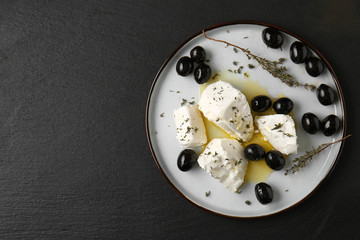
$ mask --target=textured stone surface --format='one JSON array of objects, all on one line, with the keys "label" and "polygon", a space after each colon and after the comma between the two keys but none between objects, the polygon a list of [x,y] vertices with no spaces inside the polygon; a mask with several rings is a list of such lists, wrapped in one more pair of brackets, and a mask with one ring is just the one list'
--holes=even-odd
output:
[{"label": "textured stone surface", "polygon": [[[359,81],[358,66],[360,60],[359,3],[355,1],[256,1],[252,0],[236,1],[172,1],[1,1],[0,6],[0,239],[359,239],[360,207],[358,202],[360,198],[358,174],[360,170],[360,163],[354,149],[360,144],[357,120],[360,116],[358,104]],[[344,92],[348,113],[348,132],[354,135],[345,145],[343,154],[334,172],[322,187],[310,198],[291,210],[275,216],[253,220],[224,218],[199,209],[180,197],[164,180],[153,161],[147,144],[144,124],[146,99],[153,79],[164,60],[179,44],[203,28],[226,21],[250,19],[272,23],[299,35],[312,44],[327,58],[337,74]]]}]

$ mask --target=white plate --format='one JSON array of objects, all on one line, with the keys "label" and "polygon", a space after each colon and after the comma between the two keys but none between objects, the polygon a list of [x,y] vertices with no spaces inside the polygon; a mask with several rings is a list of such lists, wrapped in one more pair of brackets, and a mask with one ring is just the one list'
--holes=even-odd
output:
[{"label": "white plate", "polygon": [[[225,44],[207,40],[200,32],[184,43],[171,55],[158,72],[150,91],[147,105],[146,120],[147,136],[154,159],[161,172],[167,180],[179,193],[197,206],[215,213],[232,217],[255,217],[264,216],[280,212],[300,202],[311,194],[330,173],[339,157],[343,143],[333,145],[315,157],[309,165],[296,174],[285,176],[283,170],[272,173],[266,182],[271,185],[274,191],[274,198],[272,204],[262,205],[257,201],[253,190],[255,183],[246,183],[241,187],[242,193],[236,194],[229,191],[215,179],[198,167],[194,168],[187,172],[181,172],[177,167],[177,157],[181,150],[180,146],[175,136],[176,132],[174,124],[173,111],[180,106],[183,98],[190,100],[193,96],[198,103],[199,93],[199,86],[194,80],[192,75],[183,78],[177,74],[175,69],[176,63],[180,57],[189,55],[191,49],[200,44],[206,51],[210,66],[213,73],[230,69],[234,69],[233,61],[236,60],[246,67],[248,63],[255,65],[254,69],[243,69],[249,73],[251,79],[257,81],[275,98],[280,92],[292,99],[295,105],[294,112],[294,118],[298,125],[297,129],[299,148],[298,156],[303,155],[305,151],[324,143],[332,142],[341,138],[345,133],[345,111],[343,97],[339,83],[331,67],[319,52],[300,38],[282,29],[278,28],[285,35],[282,50],[267,48],[261,38],[262,30],[270,25],[261,23],[247,22],[232,22],[207,29],[206,33],[210,37],[225,40],[231,43],[250,49],[252,53],[275,61],[281,57],[288,59],[285,64],[289,71],[300,82],[313,84],[317,86],[324,82],[338,92],[336,103],[329,106],[324,106],[319,103],[316,97],[316,93],[300,88],[291,88],[272,76],[260,67],[256,61],[250,60],[242,53],[235,53],[232,47],[225,48]],[[303,64],[293,64],[289,57],[289,50],[291,43],[299,39],[309,46],[315,56],[319,57],[326,66],[324,73],[315,78],[309,76],[306,72]],[[307,134],[301,127],[301,117],[306,112],[313,112],[321,119],[330,114],[336,114],[342,121],[342,129],[332,137],[326,137],[320,132],[314,135]],[[205,194],[208,190],[212,194],[206,198]],[[244,204],[246,200],[251,200],[251,205]],[[245,77],[239,74],[239,82]],[[163,117],[159,116],[163,113]]]}]

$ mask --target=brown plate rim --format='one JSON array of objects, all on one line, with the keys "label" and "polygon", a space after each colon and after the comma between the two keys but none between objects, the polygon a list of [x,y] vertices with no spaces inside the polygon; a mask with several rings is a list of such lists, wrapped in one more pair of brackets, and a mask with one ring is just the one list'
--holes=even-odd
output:
[{"label": "brown plate rim", "polygon": [[[249,219],[267,217],[276,214],[282,213],[298,205],[310,197],[329,177],[338,162],[344,147],[344,141],[342,141],[338,154],[333,164],[325,176],[313,190],[301,200],[290,206],[279,211],[270,214],[250,217],[245,217],[228,215],[216,212],[199,205],[194,202],[177,189],[167,176],[161,167],[155,155],[152,144],[150,139],[149,126],[149,109],[151,97],[156,83],[160,75],[172,57],[186,44],[194,38],[203,33],[200,31],[189,38],[177,47],[169,56],[162,65],[155,77],[152,83],[148,96],[146,105],[145,118],[145,122],[146,134],[149,147],[154,160],[159,170],[163,176],[172,188],[181,196],[199,208],[211,213],[222,216],[226,217],[240,219],[238,218]],[[309,43],[298,36],[280,27],[267,23],[258,21],[248,20],[239,20],[235,21],[231,21],[218,24],[212,26],[203,30],[207,31],[226,26],[241,24],[249,24],[275,28],[299,40],[304,43],[319,56],[331,74],[336,84],[337,90],[339,94],[339,98],[341,99],[342,117],[343,117],[342,121],[343,137],[346,136],[346,113],[345,100],[340,85],[339,81],[333,69],[329,63],[321,53],[313,46]]]}]

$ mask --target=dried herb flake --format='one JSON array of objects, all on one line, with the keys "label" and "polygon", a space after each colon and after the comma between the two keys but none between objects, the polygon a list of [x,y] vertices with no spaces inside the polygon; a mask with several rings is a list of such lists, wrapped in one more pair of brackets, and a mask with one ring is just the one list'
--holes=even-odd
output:
[{"label": "dried herb flake", "polygon": [[182,106],[184,106],[187,102],[187,100],[186,99],[182,99],[181,107]]},{"label": "dried herb flake", "polygon": [[284,125],[281,123],[275,124],[275,127],[272,129],[270,130],[275,130],[279,129]]}]

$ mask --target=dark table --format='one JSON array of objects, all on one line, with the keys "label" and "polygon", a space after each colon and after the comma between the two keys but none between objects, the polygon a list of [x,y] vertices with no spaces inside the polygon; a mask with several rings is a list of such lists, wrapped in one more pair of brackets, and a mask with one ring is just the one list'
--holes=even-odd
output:
[{"label": "dark table", "polygon": [[[13,1],[0,2],[0,215],[0,239],[360,239],[358,228],[360,223],[360,162],[355,150],[360,143],[357,123],[360,116],[359,108],[360,16],[360,4],[356,0],[335,1],[258,1],[254,0],[230,1]],[[312,44],[327,58],[337,74],[345,96],[348,118],[348,133],[354,134],[346,143],[341,158],[329,179],[308,199],[291,210],[270,217],[255,219],[231,219],[203,211],[179,196],[162,177],[151,156],[146,138],[144,121],[146,100],[152,81],[163,62],[178,45],[201,29],[230,20],[257,20],[277,25],[298,35]]]}]

